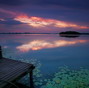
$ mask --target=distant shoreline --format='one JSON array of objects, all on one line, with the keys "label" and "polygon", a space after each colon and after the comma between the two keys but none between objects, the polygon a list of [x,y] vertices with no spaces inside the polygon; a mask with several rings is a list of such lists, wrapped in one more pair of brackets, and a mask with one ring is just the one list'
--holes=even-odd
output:
[{"label": "distant shoreline", "polygon": [[60,34],[58,33],[0,33],[1,34]]},{"label": "distant shoreline", "polygon": [[[1,34],[60,34],[58,33],[0,33]],[[80,33],[80,35],[89,35],[89,33]]]}]

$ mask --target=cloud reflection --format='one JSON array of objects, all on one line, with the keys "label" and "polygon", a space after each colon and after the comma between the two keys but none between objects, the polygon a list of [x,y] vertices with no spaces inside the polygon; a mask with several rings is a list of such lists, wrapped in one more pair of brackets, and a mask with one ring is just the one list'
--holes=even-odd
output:
[{"label": "cloud reflection", "polygon": [[64,46],[73,45],[79,43],[84,43],[87,41],[85,40],[77,40],[73,41],[61,40],[52,41],[40,40],[36,40],[32,41],[27,43],[28,44],[24,44],[20,46],[15,47],[20,51],[23,52],[27,52],[31,50],[38,50],[50,48],[63,47]]}]

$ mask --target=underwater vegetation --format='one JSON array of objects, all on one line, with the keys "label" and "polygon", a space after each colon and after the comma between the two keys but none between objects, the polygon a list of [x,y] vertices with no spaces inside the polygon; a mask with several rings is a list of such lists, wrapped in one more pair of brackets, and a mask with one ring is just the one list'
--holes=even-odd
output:
[{"label": "underwater vegetation", "polygon": [[42,88],[89,88],[89,70],[87,69],[80,68],[79,70],[72,70],[65,66],[66,67],[61,67],[58,72],[55,73],[53,77],[54,78],[48,79],[47,80],[46,84],[41,87]]},{"label": "underwater vegetation", "polygon": [[[44,78],[44,74],[42,74],[40,68],[42,67],[41,62],[40,62],[37,60],[33,58],[31,59],[26,59],[26,57],[23,58],[23,57],[9,57],[12,55],[8,55],[4,53],[4,56],[10,58],[12,58],[18,60],[18,59],[19,58],[19,60],[25,62],[34,64],[36,68],[35,67],[33,75],[34,77],[34,82],[35,88],[89,88],[89,69],[81,68],[80,68],[77,70],[71,69],[67,66],[65,66],[58,68],[58,71],[53,73],[50,73],[50,76],[48,76]],[[28,76],[30,75],[27,75],[18,82],[20,82],[24,84],[29,86],[29,80]]]},{"label": "underwater vegetation", "polygon": [[[80,68],[79,70],[75,70],[71,69],[67,66],[60,67],[57,73],[56,71],[53,76],[50,78],[44,78],[44,79],[41,77],[45,75],[41,74],[41,69],[40,71],[41,63],[39,62],[36,61],[38,60],[32,60],[32,63],[36,66],[38,67],[34,70],[34,84],[36,88],[89,88],[89,70],[88,69]],[[29,82],[28,80],[28,76],[25,76],[22,81],[22,83],[26,84],[26,85],[30,84],[27,82]],[[51,73],[50,74],[51,76]]]}]

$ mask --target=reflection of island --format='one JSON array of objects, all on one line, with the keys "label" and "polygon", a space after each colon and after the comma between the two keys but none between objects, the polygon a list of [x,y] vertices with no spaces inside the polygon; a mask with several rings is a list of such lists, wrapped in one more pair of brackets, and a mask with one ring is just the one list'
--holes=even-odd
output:
[{"label": "reflection of island", "polygon": [[63,32],[59,33],[61,37],[65,37],[72,38],[79,37],[81,33],[74,31],[65,31],[67,32]]}]

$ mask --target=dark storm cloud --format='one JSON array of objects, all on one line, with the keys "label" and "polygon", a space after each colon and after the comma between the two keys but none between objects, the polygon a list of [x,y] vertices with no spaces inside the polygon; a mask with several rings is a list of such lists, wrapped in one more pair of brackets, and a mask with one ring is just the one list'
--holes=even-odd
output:
[{"label": "dark storm cloud", "polygon": [[33,6],[38,6],[36,5],[41,6],[49,6],[47,7],[54,6],[60,6],[68,8],[76,8],[85,9],[89,9],[89,0],[0,0],[0,4],[3,5],[9,5],[9,6],[13,5],[14,6],[24,5],[28,6],[26,5]]},{"label": "dark storm cloud", "polygon": [[49,5],[47,6],[51,5],[60,6],[72,8],[83,8],[87,9],[88,8],[89,10],[89,0],[45,0],[45,2],[41,2],[43,1],[39,2],[39,4],[44,5]]},{"label": "dark storm cloud", "polygon": [[23,24],[21,22],[13,20],[14,19],[7,19],[3,21],[0,21],[0,24],[11,25],[16,25]]},{"label": "dark storm cloud", "polygon": [[20,0],[0,0],[0,4],[3,5],[20,5],[21,1],[20,3]]}]

